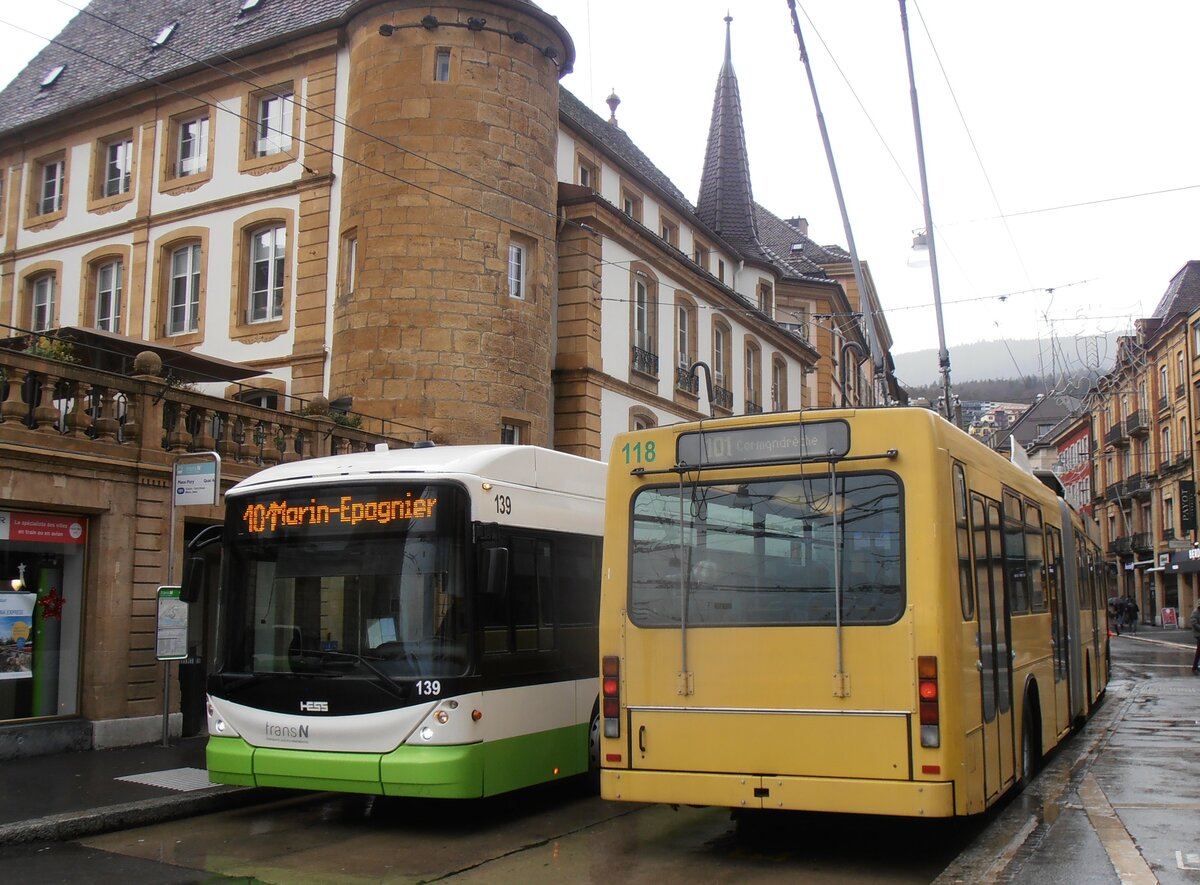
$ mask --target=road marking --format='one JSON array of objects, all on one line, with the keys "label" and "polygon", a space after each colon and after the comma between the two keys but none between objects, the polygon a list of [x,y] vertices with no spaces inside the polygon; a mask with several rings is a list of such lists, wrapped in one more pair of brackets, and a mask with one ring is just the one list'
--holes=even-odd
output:
[{"label": "road marking", "polygon": [[1104,794],[1093,774],[1089,772],[1084,777],[1078,791],[1090,821],[1123,885],[1156,885],[1158,880],[1139,851],[1130,835]]},{"label": "road marking", "polygon": [[1006,845],[995,860],[980,876],[977,881],[977,885],[995,885],[999,880],[999,876],[1003,873],[1029,837],[1039,825],[1038,819],[1031,816]]},{"label": "road marking", "polygon": [[207,769],[179,768],[175,769],[129,775],[115,778],[117,780],[125,781],[164,788],[183,792],[207,788],[215,785],[209,781]]}]

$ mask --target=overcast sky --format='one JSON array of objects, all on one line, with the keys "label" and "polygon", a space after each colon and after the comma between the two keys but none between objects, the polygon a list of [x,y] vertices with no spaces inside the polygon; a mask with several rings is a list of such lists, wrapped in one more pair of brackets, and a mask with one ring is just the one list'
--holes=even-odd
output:
[{"label": "overcast sky", "polygon": [[[1200,93],[1194,49],[1200,39],[1200,4],[1190,0],[1150,0],[1137,6],[1105,0],[1008,0],[1004,3],[907,0],[937,247],[945,330],[953,364],[955,344],[1010,338],[1059,339],[1061,355],[1087,354],[1086,336],[1127,330],[1134,319],[1151,313],[1173,276],[1190,258],[1200,258]],[[693,202],[696,198],[715,84],[724,52],[726,10],[732,15],[732,53],[740,88],[755,198],[780,217],[805,216],[818,243],[847,244],[786,0],[537,0],[567,26],[577,45],[575,70],[562,83],[605,117],[607,95],[617,90],[619,124]],[[898,353],[938,346],[930,271],[907,265],[914,230],[924,226],[898,0],[798,0],[797,7],[859,254],[873,274]],[[60,0],[26,3],[0,1],[0,82],[6,83],[75,11]]]}]

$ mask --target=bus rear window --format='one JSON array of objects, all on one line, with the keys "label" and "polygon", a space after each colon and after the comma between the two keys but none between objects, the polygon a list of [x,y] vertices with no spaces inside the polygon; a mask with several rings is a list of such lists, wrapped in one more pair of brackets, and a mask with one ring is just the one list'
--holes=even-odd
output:
[{"label": "bus rear window", "polygon": [[687,598],[687,626],[830,625],[836,622],[837,581],[841,586],[841,621],[846,624],[887,624],[899,619],[905,605],[900,482],[890,473],[838,475],[834,489],[826,476],[642,489],[633,500],[629,608],[631,620],[640,627],[677,627],[681,621],[681,595]]}]

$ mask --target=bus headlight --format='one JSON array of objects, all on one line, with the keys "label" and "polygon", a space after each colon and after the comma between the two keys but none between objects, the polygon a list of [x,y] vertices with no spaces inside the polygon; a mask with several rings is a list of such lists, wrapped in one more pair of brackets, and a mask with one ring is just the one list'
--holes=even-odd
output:
[{"label": "bus headlight", "polygon": [[434,733],[432,728],[428,726],[424,726],[420,731],[420,735],[423,740],[428,741],[432,739]]}]

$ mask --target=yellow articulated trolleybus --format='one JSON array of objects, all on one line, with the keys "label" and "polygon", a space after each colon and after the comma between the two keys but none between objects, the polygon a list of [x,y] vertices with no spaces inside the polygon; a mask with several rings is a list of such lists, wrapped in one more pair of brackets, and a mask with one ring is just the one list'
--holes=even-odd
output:
[{"label": "yellow articulated trolleybus", "polygon": [[600,462],[530,446],[447,446],[371,452],[296,462],[266,469],[229,489],[223,536],[216,672],[209,677],[207,763],[211,779],[221,783],[443,798],[477,798],[587,771],[598,710],[597,629],[605,467]]},{"label": "yellow articulated trolleybus", "polygon": [[655,428],[617,437],[609,463],[600,628],[603,798],[629,801],[935,817],[977,814],[1032,775],[1043,755],[1081,724],[1105,691],[1108,669],[1105,568],[1091,527],[1044,483],[925,409],[890,408],[758,415]]}]

